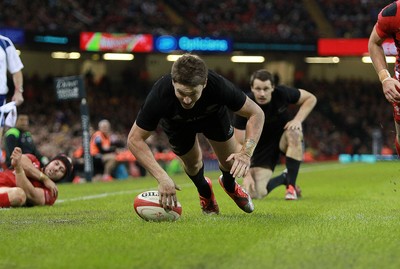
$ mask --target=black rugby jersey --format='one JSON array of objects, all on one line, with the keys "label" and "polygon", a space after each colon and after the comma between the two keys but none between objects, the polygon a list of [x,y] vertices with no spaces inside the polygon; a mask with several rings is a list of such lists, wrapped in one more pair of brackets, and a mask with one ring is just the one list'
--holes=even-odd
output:
[{"label": "black rugby jersey", "polygon": [[175,95],[174,88],[172,84],[172,79],[170,74],[164,76],[155,83],[137,115],[136,124],[143,129],[149,131],[155,130],[160,120],[164,120],[167,123],[189,123],[198,120],[202,120],[208,117],[217,117],[223,113],[227,113],[229,109],[233,111],[239,111],[244,104],[246,99],[246,95],[232,83],[220,75],[209,69],[207,84],[202,93],[200,98],[191,109],[184,109]]},{"label": "black rugby jersey", "polygon": [[[271,100],[268,104],[262,105],[258,104],[262,109],[265,115],[265,120],[263,130],[258,144],[268,141],[268,137],[275,136],[280,136],[283,132],[283,128],[287,122],[291,120],[290,115],[288,111],[288,106],[291,104],[296,104],[300,97],[300,93],[299,89],[285,86],[283,85],[278,85],[273,92]],[[243,130],[246,128],[247,120],[246,118],[236,115],[235,114],[233,123],[234,127],[238,129]],[[253,93],[249,91],[248,96],[254,101],[256,100]]]}]

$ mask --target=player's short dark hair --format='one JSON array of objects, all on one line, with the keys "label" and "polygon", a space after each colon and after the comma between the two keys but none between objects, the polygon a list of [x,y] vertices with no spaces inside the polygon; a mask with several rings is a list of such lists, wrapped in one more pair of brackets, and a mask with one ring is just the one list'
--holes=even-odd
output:
[{"label": "player's short dark hair", "polygon": [[171,74],[173,82],[181,84],[186,86],[193,87],[200,85],[205,85],[207,80],[208,74],[208,69],[205,63],[199,56],[191,54],[184,54],[173,63],[171,70]]},{"label": "player's short dark hair", "polygon": [[273,86],[275,85],[275,81],[274,77],[270,72],[265,69],[261,69],[256,71],[251,75],[250,80],[250,86],[253,86],[254,80],[257,79],[261,80],[262,81],[266,81],[270,80],[271,81],[271,85]]}]

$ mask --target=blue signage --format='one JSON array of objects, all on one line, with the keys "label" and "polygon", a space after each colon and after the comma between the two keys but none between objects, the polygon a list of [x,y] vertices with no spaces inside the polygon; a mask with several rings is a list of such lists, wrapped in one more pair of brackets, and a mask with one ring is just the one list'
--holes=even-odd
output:
[{"label": "blue signage", "polygon": [[177,40],[175,37],[167,35],[163,36],[161,36],[155,39],[155,47],[158,51],[163,52],[170,52],[176,50],[177,50]]},{"label": "blue signage", "polygon": [[176,37],[170,36],[164,35],[166,36],[160,36],[155,39],[155,50],[161,52],[166,53],[177,50],[187,51],[216,52],[230,52],[232,49],[232,43],[230,39],[224,38],[197,37],[190,37],[186,36]]},{"label": "blue signage", "polygon": [[63,44],[63,45],[68,43],[68,37],[64,36],[60,36],[44,35],[38,35],[34,36],[34,42],[44,43],[59,44]]},{"label": "blue signage", "polygon": [[0,28],[0,35],[6,36],[7,37],[16,45],[23,45],[25,42],[25,33],[23,29],[15,28],[11,28],[3,27],[5,28]]}]

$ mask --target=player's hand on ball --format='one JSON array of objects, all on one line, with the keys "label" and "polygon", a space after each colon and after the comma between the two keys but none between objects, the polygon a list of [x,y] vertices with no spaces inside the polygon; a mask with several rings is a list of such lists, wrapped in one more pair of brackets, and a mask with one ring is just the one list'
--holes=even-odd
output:
[{"label": "player's hand on ball", "polygon": [[160,179],[158,188],[159,196],[159,202],[162,207],[166,210],[170,210],[177,206],[178,203],[176,194],[176,190],[180,190],[180,187],[176,185],[172,179],[168,178],[167,180],[161,180]]},{"label": "player's hand on ball", "polygon": [[145,191],[136,196],[133,204],[135,212],[143,219],[147,221],[158,221],[156,222],[165,221],[175,221],[179,219],[182,213],[182,205],[178,202],[176,207],[171,210],[166,211],[159,203],[159,195],[158,191]]}]

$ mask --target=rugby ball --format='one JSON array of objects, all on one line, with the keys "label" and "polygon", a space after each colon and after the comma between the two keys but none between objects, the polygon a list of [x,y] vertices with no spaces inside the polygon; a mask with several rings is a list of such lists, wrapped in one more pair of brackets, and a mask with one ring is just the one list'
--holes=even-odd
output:
[{"label": "rugby ball", "polygon": [[158,191],[145,191],[136,196],[134,200],[133,206],[136,213],[143,219],[147,221],[155,221],[159,222],[164,221],[175,221],[179,219],[182,213],[182,208],[180,203],[178,201],[178,206],[171,210],[167,211],[159,204],[159,195]]}]

